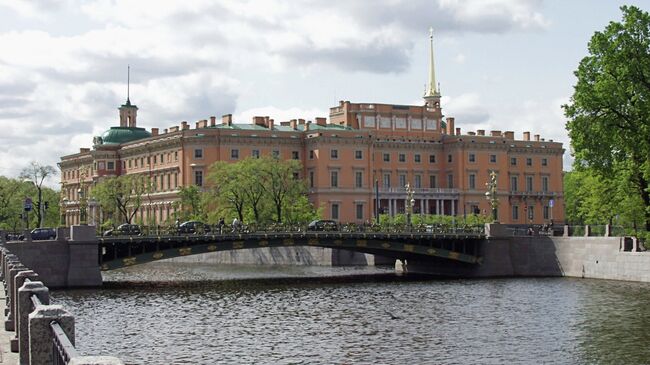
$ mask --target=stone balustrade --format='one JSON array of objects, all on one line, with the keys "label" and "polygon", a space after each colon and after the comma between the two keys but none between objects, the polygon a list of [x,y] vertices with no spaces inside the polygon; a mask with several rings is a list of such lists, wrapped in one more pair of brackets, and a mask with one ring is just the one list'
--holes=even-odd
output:
[{"label": "stone balustrade", "polygon": [[48,287],[44,285],[39,275],[22,264],[18,257],[3,247],[0,250],[0,280],[3,280],[6,293],[5,330],[15,332],[15,336],[11,341],[11,351],[19,353],[19,364],[26,365],[61,363],[80,365],[123,365],[122,361],[116,357],[106,356],[79,356],[74,348],[75,336],[75,323],[73,315],[60,305],[50,305],[50,295]]}]

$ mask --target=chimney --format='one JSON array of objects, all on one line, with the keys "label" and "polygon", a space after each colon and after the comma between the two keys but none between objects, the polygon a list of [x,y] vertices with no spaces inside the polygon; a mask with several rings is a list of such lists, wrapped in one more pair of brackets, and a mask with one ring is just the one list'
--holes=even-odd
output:
[{"label": "chimney", "polygon": [[508,131],[504,132],[504,137],[509,140],[514,140],[514,131]]},{"label": "chimney", "polygon": [[215,116],[211,116],[210,119],[210,126],[215,126],[216,122],[216,118]]},{"label": "chimney", "polygon": [[222,116],[222,125],[232,126],[232,114],[227,114]]},{"label": "chimney", "polygon": [[177,126],[173,126],[169,128],[170,133],[173,132],[177,132],[179,131],[179,127]]},{"label": "chimney", "polygon": [[456,129],[455,127],[456,133],[456,135],[459,136],[461,135],[461,128],[457,127]]},{"label": "chimney", "polygon": [[298,125],[302,125],[305,124],[305,120],[303,119],[298,119]]},{"label": "chimney", "polygon": [[188,121],[182,121],[181,126],[181,130],[188,130],[190,128],[187,122]]},{"label": "chimney", "polygon": [[159,128],[152,128],[151,131],[152,136],[158,136],[159,134]]},{"label": "chimney", "polygon": [[540,138],[540,136],[541,135],[538,134],[534,135],[534,140],[538,142],[539,142]]},{"label": "chimney", "polygon": [[80,148],[80,153],[85,153],[90,151],[90,149],[88,148]]},{"label": "chimney", "polygon": [[524,132],[523,133],[523,140],[526,141],[530,141],[530,132],[528,131]]},{"label": "chimney", "polygon": [[477,130],[477,135],[480,136],[485,136],[485,130],[479,130],[481,129]]},{"label": "chimney", "polygon": [[265,121],[264,117],[260,116],[254,116],[252,119],[254,125],[262,126],[265,127]]},{"label": "chimney", "polygon": [[207,126],[207,120],[201,120],[196,123],[196,127],[197,129],[202,128],[206,128]]},{"label": "chimney", "polygon": [[[297,122],[294,118],[294,120],[289,121],[289,125],[293,130],[297,129]],[[304,124],[304,119],[303,122]]]},{"label": "chimney", "polygon": [[501,137],[501,131],[497,130],[492,130],[491,132],[491,136],[494,137]]},{"label": "chimney", "polygon": [[455,119],[452,117],[447,117],[446,120],[447,121],[446,128],[446,133],[449,135],[453,135],[454,133],[454,123]]},{"label": "chimney", "polygon": [[475,136],[477,134],[475,132],[471,131],[467,133],[467,134],[471,136]]},{"label": "chimney", "polygon": [[284,121],[280,122],[280,125],[283,126],[290,126],[291,124],[291,122],[289,121]]},{"label": "chimney", "polygon": [[163,132],[163,134],[167,134],[168,133],[168,129],[164,129]]},{"label": "chimney", "polygon": [[317,125],[321,126],[325,126],[326,124],[326,118],[322,117],[316,117],[315,120]]},{"label": "chimney", "polygon": [[269,128],[269,130],[273,130],[274,126],[274,119],[269,119],[271,118],[266,117],[267,121],[267,128]]}]

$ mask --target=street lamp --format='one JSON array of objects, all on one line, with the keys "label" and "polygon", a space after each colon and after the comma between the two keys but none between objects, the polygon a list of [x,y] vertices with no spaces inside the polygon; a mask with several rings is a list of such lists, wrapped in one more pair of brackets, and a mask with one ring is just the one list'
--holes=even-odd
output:
[{"label": "street lamp", "polygon": [[406,192],[406,199],[405,204],[407,219],[407,225],[410,231],[411,227],[411,218],[415,201],[413,197],[414,193],[414,192],[409,183],[408,182],[405,186]]},{"label": "street lamp", "polygon": [[486,198],[490,203],[492,212],[492,217],[493,223],[498,223],[497,210],[499,203],[497,196],[497,177],[496,173],[493,169],[490,173],[488,182],[486,182],[487,190],[485,194]]}]

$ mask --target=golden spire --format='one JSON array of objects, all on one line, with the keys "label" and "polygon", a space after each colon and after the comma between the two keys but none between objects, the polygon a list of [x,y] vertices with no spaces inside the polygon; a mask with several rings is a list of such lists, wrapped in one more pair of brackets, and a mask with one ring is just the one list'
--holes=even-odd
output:
[{"label": "golden spire", "polygon": [[438,83],[436,83],[435,72],[434,54],[433,43],[433,28],[430,28],[430,55],[429,74],[429,78],[424,97],[427,98],[436,97],[440,98],[440,92]]}]

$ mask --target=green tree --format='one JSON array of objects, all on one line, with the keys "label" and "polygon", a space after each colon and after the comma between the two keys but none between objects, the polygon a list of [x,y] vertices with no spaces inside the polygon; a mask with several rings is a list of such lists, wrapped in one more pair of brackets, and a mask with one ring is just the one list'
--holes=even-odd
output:
[{"label": "green tree", "polygon": [[650,179],[650,66],[650,14],[632,6],[622,6],[623,22],[612,22],[601,32],[596,32],[589,43],[589,55],[582,59],[575,73],[577,80],[571,100],[564,108],[568,121],[566,126],[569,132],[577,166],[590,168],[606,179],[621,179],[621,163],[630,164],[626,178],[630,180],[629,192],[639,198],[643,205],[645,230],[650,230],[650,193],[648,183]]},{"label": "green tree", "polygon": [[246,194],[244,184],[244,177],[241,172],[241,165],[238,163],[230,163],[223,161],[218,161],[210,166],[207,179],[210,185],[210,191],[208,199],[210,205],[222,206],[227,211],[234,212],[240,221],[244,221],[244,212],[246,201]]},{"label": "green tree", "polygon": [[179,200],[173,203],[178,219],[185,220],[195,219],[200,220],[204,218],[204,215],[202,199],[202,193],[199,187],[194,185],[192,185],[185,187],[181,187],[178,192]]},{"label": "green tree", "polygon": [[297,178],[301,170],[301,164],[296,160],[281,160],[270,157],[266,157],[261,160],[262,168],[259,174],[265,182],[263,187],[274,208],[275,218],[276,222],[282,222],[283,216],[283,208],[299,197],[306,195],[307,191],[306,185],[304,181]]},{"label": "green tree", "polygon": [[99,203],[104,213],[109,217],[114,214],[118,215],[112,220],[119,222],[131,223],[141,206],[143,197],[151,190],[149,181],[147,177],[139,175],[125,175],[106,179],[96,185],[92,190],[91,194]]},{"label": "green tree", "polygon": [[20,179],[30,182],[36,190],[36,194],[37,198],[35,206],[34,213],[37,219],[37,226],[42,228],[45,218],[45,201],[43,194],[43,183],[51,177],[56,174],[56,170],[54,167],[47,165],[42,165],[37,162],[33,161],[30,165],[22,170],[19,176]]}]

